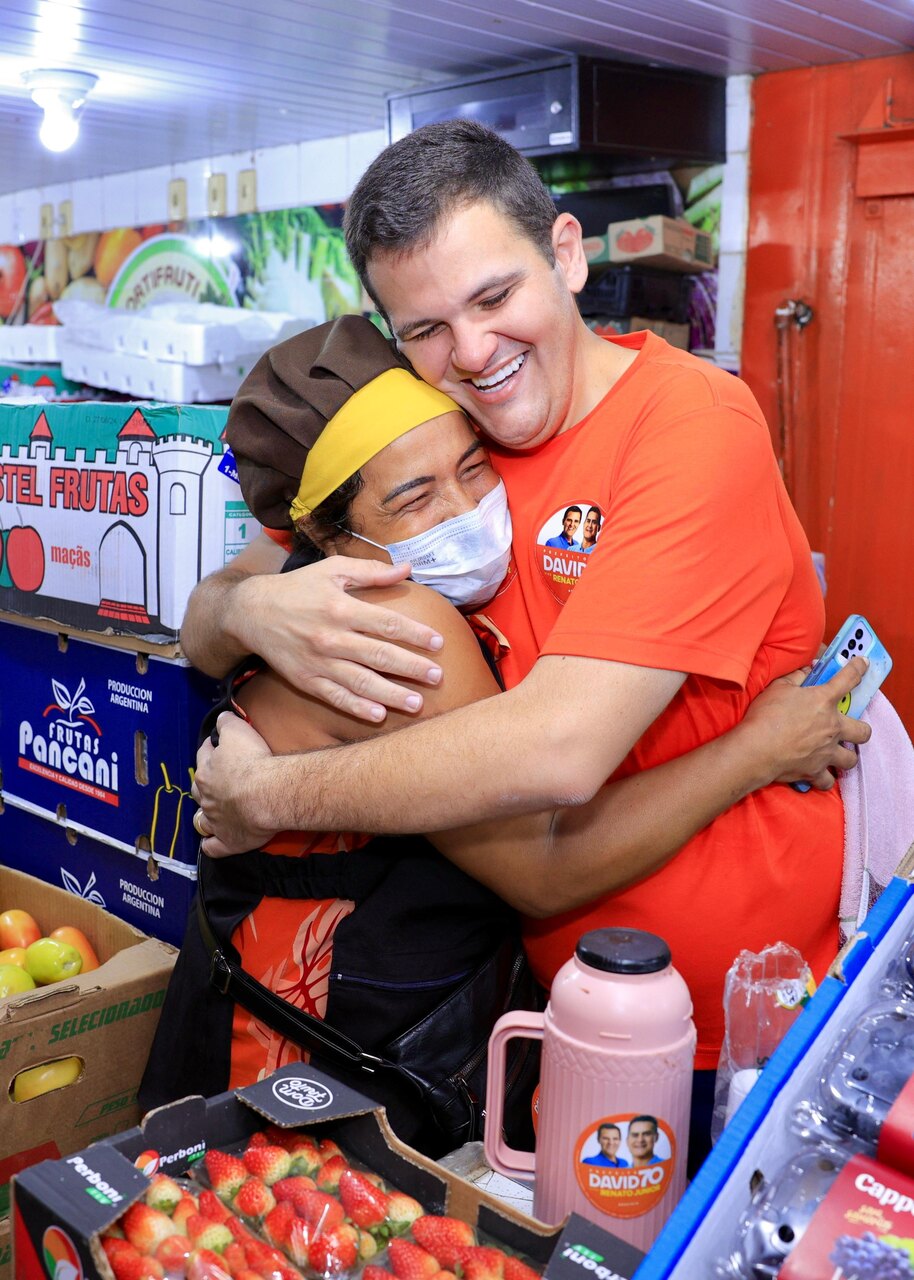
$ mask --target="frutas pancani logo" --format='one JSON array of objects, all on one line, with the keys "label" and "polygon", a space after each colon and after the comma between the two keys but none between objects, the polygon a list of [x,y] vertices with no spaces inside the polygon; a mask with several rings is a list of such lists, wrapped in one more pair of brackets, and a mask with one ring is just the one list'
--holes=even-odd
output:
[{"label": "frutas pancani logo", "polygon": [[73,695],[61,682],[51,679],[54,699],[44,710],[38,728],[29,720],[21,720],[19,727],[19,767],[111,805],[118,806],[118,756],[116,750],[106,754],[102,748],[103,731],[94,718],[95,706],[87,696],[85,681],[81,678]]}]

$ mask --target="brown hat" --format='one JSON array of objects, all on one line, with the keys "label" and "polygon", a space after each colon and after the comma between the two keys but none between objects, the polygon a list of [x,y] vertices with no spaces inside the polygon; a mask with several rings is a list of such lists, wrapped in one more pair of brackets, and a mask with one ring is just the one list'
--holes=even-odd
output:
[{"label": "brown hat", "polygon": [[242,384],[230,407],[225,434],[234,454],[245,501],[257,519],[269,528],[289,528],[392,440],[423,422],[457,408],[453,401],[420,381],[374,324],[361,316],[347,315],[299,334],[265,352]]}]

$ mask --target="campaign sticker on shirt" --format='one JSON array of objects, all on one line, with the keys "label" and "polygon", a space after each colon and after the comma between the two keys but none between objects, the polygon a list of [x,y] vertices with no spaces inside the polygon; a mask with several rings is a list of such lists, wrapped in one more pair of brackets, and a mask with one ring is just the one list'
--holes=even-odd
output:
[{"label": "campaign sticker on shirt", "polygon": [[604,517],[602,509],[591,501],[581,501],[556,509],[542,525],[537,536],[535,553],[539,567],[553,595],[564,604],[588,562],[590,554],[596,549]]},{"label": "campaign sticker on shirt", "polygon": [[670,1185],[676,1151],[676,1140],[672,1129],[663,1119],[647,1114],[626,1113],[604,1117],[583,1131],[576,1142],[574,1155],[575,1173],[579,1186],[590,1203],[601,1212],[615,1218],[634,1218],[647,1213],[659,1203]]}]

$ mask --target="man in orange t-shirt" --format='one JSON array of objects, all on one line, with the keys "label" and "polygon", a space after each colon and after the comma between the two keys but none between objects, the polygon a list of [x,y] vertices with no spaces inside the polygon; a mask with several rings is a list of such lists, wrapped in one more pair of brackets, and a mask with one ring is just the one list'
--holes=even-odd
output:
[{"label": "man in orange t-shirt", "polygon": [[[759,409],[742,383],[649,335],[605,342],[584,326],[573,298],[588,275],[579,223],[556,211],[533,169],[496,135],[468,121],[423,127],[383,152],[360,180],[347,212],[347,244],[362,279],[419,375],[463,406],[492,443],[511,498],[517,577],[489,609],[511,640],[507,693],[366,743],[300,756],[273,757],[247,726],[228,721],[219,748],[202,747],[193,791],[203,811],[205,853],[214,856],[259,846],[278,829],[434,832],[587,802],[611,776],[670,759],[738,724],[750,700],[770,680],[811,660],[822,637],[824,615],[805,539],[786,498]],[[597,923],[646,927],[666,937],[695,998],[700,1067],[717,1065],[724,972],[740,949],[782,939],[802,947],[819,976],[835,949],[842,842],[842,804],[826,767],[811,775],[822,791],[804,795],[776,786],[744,801],[685,846],[662,870],[602,902],[529,927],[529,951],[546,983],[582,933]],[[334,559],[275,589],[259,580],[202,587],[181,635],[192,659],[217,670],[240,650],[262,652],[296,684],[359,716],[384,716],[378,699],[406,708],[418,694],[351,671],[353,661],[423,680],[434,662],[411,653],[408,668],[374,636],[432,649],[434,637],[346,595],[346,588],[393,580],[403,569],[362,577],[352,561]],[[594,553],[546,546],[570,506],[600,509],[603,519]],[[827,692],[811,690],[834,719],[831,762],[847,765],[853,756],[839,750],[840,720]],[[843,733],[861,742],[869,732],[856,724]],[[396,501],[422,501],[421,489]]]}]

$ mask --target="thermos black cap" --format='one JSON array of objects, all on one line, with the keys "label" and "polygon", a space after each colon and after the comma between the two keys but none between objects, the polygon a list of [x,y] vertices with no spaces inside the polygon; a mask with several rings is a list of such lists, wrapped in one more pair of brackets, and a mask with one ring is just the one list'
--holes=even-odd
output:
[{"label": "thermos black cap", "polygon": [[584,963],[600,971],[622,974],[647,974],[661,971],[671,964],[671,954],[667,943],[658,936],[641,930],[620,928],[605,928],[589,932],[582,936],[576,947],[576,956]]}]

